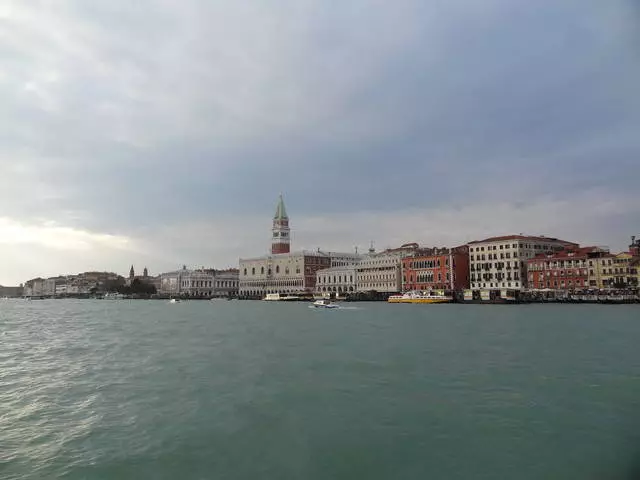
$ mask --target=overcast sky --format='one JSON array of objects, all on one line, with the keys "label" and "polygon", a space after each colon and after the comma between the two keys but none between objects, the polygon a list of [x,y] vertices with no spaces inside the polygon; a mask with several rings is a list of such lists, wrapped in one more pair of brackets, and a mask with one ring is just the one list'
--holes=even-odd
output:
[{"label": "overcast sky", "polygon": [[3,0],[0,11],[0,285],[16,284],[30,278],[98,269],[126,274],[131,263],[154,274],[183,265],[234,266],[239,256],[263,255],[269,247],[271,221],[279,192],[284,194],[293,232],[293,248],[364,249],[372,239],[378,248],[414,241],[427,245],[455,245],[486,236],[513,233],[544,234],[621,251],[640,230],[640,8],[635,0],[341,0],[256,0],[252,1],[180,0]]}]

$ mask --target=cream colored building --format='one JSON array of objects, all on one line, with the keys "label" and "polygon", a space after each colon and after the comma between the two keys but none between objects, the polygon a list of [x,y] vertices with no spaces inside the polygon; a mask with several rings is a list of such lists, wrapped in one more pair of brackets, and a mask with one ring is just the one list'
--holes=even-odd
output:
[{"label": "cream colored building", "polygon": [[598,259],[597,264],[594,266],[597,288],[602,289],[617,289],[638,288],[638,271],[637,262],[638,258],[627,252],[623,252],[615,255],[609,254],[604,258]]},{"label": "cream colored building", "polygon": [[239,259],[239,295],[242,297],[261,298],[270,293],[291,294],[311,293],[314,291],[317,271],[322,269],[329,268],[331,264],[331,257],[326,253],[318,251],[298,251],[296,252],[268,255],[260,257],[243,259]]},{"label": "cream colored building", "polygon": [[357,291],[357,264],[351,264],[349,265],[338,266],[317,271],[316,293],[321,294],[328,294],[343,295]]},{"label": "cream colored building", "polygon": [[401,288],[401,261],[404,256],[403,252],[391,251],[376,254],[374,253],[362,259],[356,267],[356,288],[358,292],[364,292],[375,291],[383,293],[393,293],[400,292]]},{"label": "cream colored building", "polygon": [[493,237],[469,243],[470,281],[471,288],[475,290],[484,290],[503,289],[522,290],[527,288],[527,261],[541,253],[556,251],[568,247],[578,247],[578,244],[554,238],[541,236],[507,235],[508,236]]},{"label": "cream colored building", "polygon": [[237,295],[239,282],[238,277],[238,272],[234,269],[221,271],[213,269],[187,269],[185,265],[181,270],[161,274],[160,277],[158,292],[164,295],[194,297],[192,298],[205,298],[229,296],[233,296]]}]

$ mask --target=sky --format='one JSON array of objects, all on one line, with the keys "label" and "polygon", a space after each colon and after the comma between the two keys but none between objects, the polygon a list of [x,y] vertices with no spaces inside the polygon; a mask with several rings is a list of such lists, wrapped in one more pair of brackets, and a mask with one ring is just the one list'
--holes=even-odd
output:
[{"label": "sky", "polygon": [[640,230],[640,6],[635,0],[397,0],[257,0],[246,2],[211,0],[3,0],[0,11],[0,284],[12,285],[37,277],[101,269],[126,274],[131,264],[155,274],[188,265],[221,268],[237,265],[238,258],[267,254],[278,193],[283,193],[292,226],[292,248],[350,251],[374,241],[377,249],[414,241],[426,246],[452,246],[494,235],[517,233],[547,235],[621,251]]}]

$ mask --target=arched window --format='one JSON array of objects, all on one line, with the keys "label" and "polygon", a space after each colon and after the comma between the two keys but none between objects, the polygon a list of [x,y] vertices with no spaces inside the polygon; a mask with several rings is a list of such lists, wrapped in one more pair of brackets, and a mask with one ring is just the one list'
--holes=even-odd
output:
[{"label": "arched window", "polygon": [[252,275],[255,275],[255,267],[253,267],[252,270]]},{"label": "arched window", "polygon": [[288,276],[289,272],[289,267],[286,267],[285,270],[285,274],[287,274]]},{"label": "arched window", "polygon": [[246,276],[247,274],[247,270],[245,267],[244,270],[243,274]]},{"label": "arched window", "polygon": [[280,272],[279,265],[277,265],[276,268],[276,273],[279,273]]},{"label": "arched window", "polygon": [[264,267],[261,267],[261,274],[264,274]]}]

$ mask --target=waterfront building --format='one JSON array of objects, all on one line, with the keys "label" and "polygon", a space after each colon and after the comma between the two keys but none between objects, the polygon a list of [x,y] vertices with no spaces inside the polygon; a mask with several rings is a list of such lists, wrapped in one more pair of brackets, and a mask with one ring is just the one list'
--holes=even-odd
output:
[{"label": "waterfront building", "polygon": [[326,253],[319,251],[298,251],[287,253],[250,258],[239,259],[240,280],[239,293],[241,297],[261,298],[269,293],[292,294],[298,294],[313,293],[316,283],[316,274],[318,270],[329,268],[331,264],[331,257]]},{"label": "waterfront building", "polygon": [[357,291],[357,264],[354,263],[350,264],[332,267],[327,269],[319,270],[316,275],[316,293],[325,295],[332,294],[339,296]]},{"label": "waterfront building", "polygon": [[465,245],[452,248],[434,248],[421,250],[412,255],[402,259],[402,291],[440,289],[457,291],[469,288],[469,247]]},{"label": "waterfront building", "polygon": [[182,269],[161,274],[159,283],[160,287],[158,290],[162,295],[181,296],[196,298],[207,298],[233,296],[237,295],[238,289],[238,274],[236,269],[230,269],[221,271],[213,269],[188,269],[184,265]]},{"label": "waterfront building", "polygon": [[599,270],[597,265],[600,260],[606,262],[609,255],[607,248],[591,246],[592,247],[569,247],[559,251],[542,253],[531,259],[527,260],[528,285],[530,289],[543,290],[549,289],[554,290],[578,290],[598,288]]},{"label": "waterfront building", "polygon": [[239,292],[239,273],[238,269],[232,268],[230,269],[214,271],[214,289],[212,295],[218,297],[236,297]]},{"label": "waterfront building", "polygon": [[637,275],[635,270],[638,258],[627,252],[622,252],[607,258],[607,264],[603,266],[601,277],[602,288],[607,289],[626,289],[638,287],[637,279]]},{"label": "waterfront building", "polygon": [[388,249],[382,252],[377,253],[371,248],[368,255],[359,262],[356,267],[356,291],[361,292],[398,293],[402,288],[402,278],[401,274],[403,258],[414,254],[419,248],[418,244],[414,243],[409,243],[395,249]]},{"label": "waterfront building", "polygon": [[528,287],[527,261],[541,253],[558,251],[567,248],[577,248],[578,244],[554,238],[542,236],[509,235],[505,236],[493,237],[469,243],[470,282],[472,289],[481,290],[494,290],[503,289],[522,290]]}]

